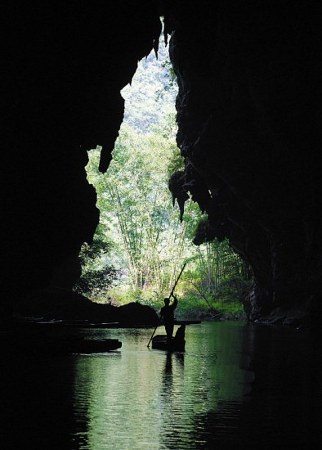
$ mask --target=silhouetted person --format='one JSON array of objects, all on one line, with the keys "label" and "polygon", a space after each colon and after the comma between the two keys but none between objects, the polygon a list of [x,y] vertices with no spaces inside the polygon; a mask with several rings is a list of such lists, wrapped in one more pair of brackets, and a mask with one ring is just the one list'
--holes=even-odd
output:
[{"label": "silhouetted person", "polygon": [[177,331],[175,337],[175,339],[181,342],[184,342],[185,336],[185,324],[184,324],[180,326]]},{"label": "silhouetted person", "polygon": [[174,300],[170,305],[170,298],[165,298],[164,300],[164,304],[165,304],[161,309],[160,313],[160,317],[165,327],[166,332],[168,341],[171,341],[174,327],[174,312],[177,306],[178,302],[177,298],[172,294],[171,294]]}]

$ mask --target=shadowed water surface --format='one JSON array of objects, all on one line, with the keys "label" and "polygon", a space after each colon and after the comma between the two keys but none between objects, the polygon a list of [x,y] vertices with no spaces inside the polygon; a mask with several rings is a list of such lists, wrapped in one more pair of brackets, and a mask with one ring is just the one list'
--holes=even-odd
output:
[{"label": "shadowed water surface", "polygon": [[208,322],[189,326],[186,330],[186,351],[182,353],[168,353],[147,348],[152,330],[146,329],[81,330],[82,334],[118,338],[124,344],[119,351],[95,355],[75,355],[60,357],[9,356],[2,369],[2,409],[5,417],[2,423],[1,448],[86,449],[96,450],[153,449],[208,449],[214,446],[219,449],[266,448],[314,448],[318,441],[319,391],[320,365],[311,360],[314,353],[305,334],[268,327],[249,326],[236,322]]}]

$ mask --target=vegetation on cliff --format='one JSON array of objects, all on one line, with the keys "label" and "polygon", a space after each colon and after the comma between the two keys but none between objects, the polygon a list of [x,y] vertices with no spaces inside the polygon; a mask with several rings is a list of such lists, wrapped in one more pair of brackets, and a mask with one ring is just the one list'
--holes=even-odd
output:
[{"label": "vegetation on cliff", "polygon": [[177,89],[165,47],[161,47],[157,59],[152,54],[140,62],[131,86],[127,86],[122,93],[126,100],[124,119],[113,153],[113,159],[106,174],[100,174],[99,168],[100,147],[90,151],[87,172],[88,181],[95,187],[97,194],[97,205],[100,211],[100,223],[91,246],[85,243],[81,253],[83,268],[82,278],[75,289],[98,303],[124,304],[134,300],[151,306],[156,309],[160,308],[163,297],[168,295],[179,272],[186,261],[187,265],[176,292],[184,301],[180,302],[181,313],[186,316],[224,313],[227,317],[241,317],[243,308],[240,300],[249,278],[243,262],[231,249],[227,241],[213,241],[197,246],[192,243],[198,224],[206,218],[191,199],[186,204],[185,213],[180,221],[180,211],[173,203],[168,185],[171,174],[183,167],[183,160],[176,145],[175,100]]}]

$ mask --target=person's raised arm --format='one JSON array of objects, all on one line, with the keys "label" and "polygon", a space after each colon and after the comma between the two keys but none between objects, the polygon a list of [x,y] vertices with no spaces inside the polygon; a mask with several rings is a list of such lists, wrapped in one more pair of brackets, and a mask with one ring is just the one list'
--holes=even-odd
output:
[{"label": "person's raised arm", "polygon": [[175,309],[177,307],[178,301],[176,297],[172,294],[173,300],[173,309]]}]

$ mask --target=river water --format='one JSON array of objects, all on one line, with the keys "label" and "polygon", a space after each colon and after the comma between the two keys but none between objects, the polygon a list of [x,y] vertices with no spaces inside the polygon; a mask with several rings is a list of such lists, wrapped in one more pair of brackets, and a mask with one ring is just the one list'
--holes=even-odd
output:
[{"label": "river water", "polygon": [[29,355],[8,355],[2,365],[1,378],[2,414],[0,444],[1,449],[103,450],[202,449],[233,449],[254,448],[261,449],[316,448],[318,443],[320,403],[321,371],[308,337],[304,332],[257,325],[249,325],[239,322],[206,322],[186,327],[186,351],[182,353],[168,353],[147,347],[153,329],[114,329],[82,330],[82,334],[119,339],[123,344],[121,349],[106,354],[33,357]]}]

